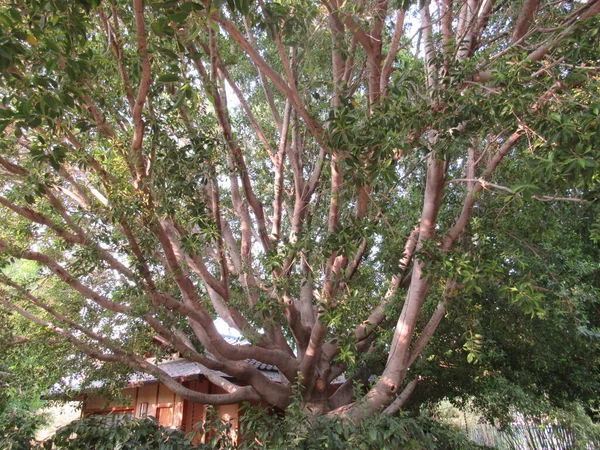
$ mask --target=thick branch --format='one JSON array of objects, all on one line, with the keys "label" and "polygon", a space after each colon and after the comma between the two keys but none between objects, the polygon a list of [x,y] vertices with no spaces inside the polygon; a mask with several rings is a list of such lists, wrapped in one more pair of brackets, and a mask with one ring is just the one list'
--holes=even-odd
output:
[{"label": "thick branch", "polygon": [[[405,376],[410,356],[410,345],[422,305],[428,289],[428,277],[423,275],[424,262],[418,259],[413,268],[409,292],[396,326],[390,352],[386,366],[380,379],[369,392],[351,412],[353,417],[358,417],[378,411],[384,406],[389,404]],[[419,242],[431,239],[434,235],[437,216],[439,211],[445,176],[445,162],[437,161],[434,154],[430,154],[428,164],[424,201],[419,229]]]},{"label": "thick branch", "polygon": [[540,4],[540,0],[526,0],[522,6],[518,17],[516,26],[515,26],[511,40],[511,43],[514,43],[520,40],[526,34],[535,15],[538,9]]}]

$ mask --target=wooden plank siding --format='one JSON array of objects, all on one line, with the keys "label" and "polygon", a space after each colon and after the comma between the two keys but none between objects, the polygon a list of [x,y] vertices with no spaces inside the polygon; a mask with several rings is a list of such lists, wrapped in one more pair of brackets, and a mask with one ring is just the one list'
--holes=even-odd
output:
[{"label": "wooden plank siding", "polygon": [[[122,391],[122,396],[125,400],[121,403],[109,402],[102,396],[86,395],[83,405],[82,416],[112,414],[116,417],[126,414],[139,418],[145,415],[156,417],[160,424],[167,427],[180,429],[187,433],[193,430],[196,425],[201,424],[206,420],[206,405],[186,401],[171,391],[167,386],[157,382],[153,382],[136,387],[127,388]],[[233,436],[237,439],[237,433],[239,414],[239,404],[214,406],[215,410],[220,418],[231,423]],[[185,386],[198,392],[211,393],[223,393],[226,392],[211,383],[203,376],[184,382]],[[204,443],[206,437],[198,433],[193,441]]]}]

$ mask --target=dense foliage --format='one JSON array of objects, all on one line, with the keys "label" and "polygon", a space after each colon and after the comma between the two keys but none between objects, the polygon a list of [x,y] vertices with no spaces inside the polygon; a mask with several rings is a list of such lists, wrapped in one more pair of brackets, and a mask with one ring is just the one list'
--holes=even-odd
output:
[{"label": "dense foliage", "polygon": [[[339,2],[335,0],[229,1],[130,1],[0,0],[0,298],[2,351],[7,353],[10,376],[27,379],[28,362],[50,368],[39,385],[76,373],[85,388],[98,378],[118,386],[134,371],[150,373],[187,400],[205,403],[263,402],[284,410],[300,393],[303,405],[314,413],[361,418],[448,397],[467,402],[474,396],[490,417],[504,417],[513,406],[535,397],[559,405],[580,400],[591,414],[597,406],[600,354],[599,256],[600,128],[598,1],[479,0]],[[203,394],[191,390],[144,358],[157,334],[174,350],[201,365],[203,373],[227,394]],[[242,346],[224,340],[213,321],[218,316],[243,335]],[[248,362],[249,358],[278,367],[281,384],[266,377]],[[347,380],[339,389],[331,383],[342,373]]]},{"label": "dense foliage", "polygon": [[58,430],[56,435],[41,445],[39,449],[70,450],[112,450],[116,449],[129,450],[147,449],[152,450],[191,450],[195,448],[181,431],[162,427],[154,418],[134,419],[126,416],[113,424],[107,425],[106,417],[98,416],[93,416],[78,420]]},{"label": "dense foliage", "polygon": [[306,450],[331,449],[335,450],[350,449],[373,450],[410,449],[419,450],[475,450],[481,447],[468,440],[463,430],[420,416],[410,416],[402,414],[394,417],[387,415],[375,415],[358,423],[346,420],[324,416],[316,417],[308,417],[299,410],[292,407],[284,419],[273,416],[266,416],[259,410],[249,412],[242,423],[242,432],[243,438],[239,446],[230,448],[256,449],[265,448],[279,450],[294,448]]},{"label": "dense foliage", "polygon": [[374,449],[455,450],[467,450],[480,448],[467,440],[465,435],[459,430],[421,418],[378,416],[357,425],[351,422],[323,417],[307,420],[305,415],[301,421],[269,416],[260,411],[256,411],[243,423],[244,438],[237,443],[228,437],[228,430],[225,424],[215,422],[202,427],[197,431],[209,433],[205,444],[191,445],[192,435],[186,437],[183,432],[162,427],[153,418],[137,419],[127,417],[107,426],[106,417],[88,417],[74,422],[58,430],[55,436],[43,443],[16,443],[6,448],[14,450],[111,450],[115,449],[184,450],[197,448],[209,450],[256,449],[330,449],[334,450],[351,449]]},{"label": "dense foliage", "polygon": [[7,450],[29,450],[35,442],[35,434],[39,427],[44,424],[44,417],[36,413],[35,408],[28,408],[24,409],[15,407],[8,402],[8,407],[2,406],[0,410],[0,448]]}]

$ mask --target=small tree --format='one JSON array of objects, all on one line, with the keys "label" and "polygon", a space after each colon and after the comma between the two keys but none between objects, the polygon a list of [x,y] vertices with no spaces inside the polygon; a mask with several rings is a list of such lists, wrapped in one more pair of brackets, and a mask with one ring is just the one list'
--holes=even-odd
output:
[{"label": "small tree", "polygon": [[[515,248],[503,238],[511,233],[518,242],[520,224],[534,208],[545,218],[560,201],[570,205],[562,214],[581,218],[586,233],[575,235],[589,244],[598,234],[595,203],[598,177],[598,2],[528,0],[509,2],[486,0],[315,2],[307,0],[251,3],[246,0],[196,2],[19,0],[0,3],[1,180],[0,201],[1,307],[96,361],[155,375],[174,392],[191,401],[218,404],[257,400],[285,409],[300,385],[304,404],[315,412],[363,417],[382,410],[391,414],[404,404],[425,374],[410,371],[446,315],[461,310],[461,301],[477,297],[483,308],[495,308],[486,298],[510,299],[534,316],[543,309],[545,294],[576,304],[571,313],[589,311],[590,300],[575,288],[581,277],[561,281],[531,272],[523,262],[527,240]],[[142,357],[156,333],[201,367],[204,374],[226,393],[206,394],[191,390]],[[457,348],[473,364],[483,343],[472,323],[463,320]],[[222,337],[212,321],[218,316],[245,336],[244,345],[233,345]],[[19,280],[5,271],[23,259],[37,264],[35,280]],[[247,362],[248,358],[277,366],[283,382],[273,382]],[[351,389],[360,368],[372,385]],[[331,382],[346,371],[349,380],[332,394]],[[594,315],[581,316],[582,330],[593,330]],[[230,382],[222,373],[247,382],[243,387]],[[381,364],[362,364],[374,355]],[[584,285],[596,290],[597,279]]]}]

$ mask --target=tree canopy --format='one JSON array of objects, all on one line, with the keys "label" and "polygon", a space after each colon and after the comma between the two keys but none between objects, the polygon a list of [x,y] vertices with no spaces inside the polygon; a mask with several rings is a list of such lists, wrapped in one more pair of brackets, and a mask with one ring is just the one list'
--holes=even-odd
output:
[{"label": "tree canopy", "polygon": [[[0,267],[0,293],[5,349],[23,345],[54,347],[77,373],[125,380],[130,370],[150,373],[187,400],[216,404],[257,401],[285,409],[299,393],[311,411],[359,418],[378,412],[395,413],[412,399],[502,390],[506,383],[557,402],[592,398],[598,387],[600,309],[598,304],[600,220],[598,213],[600,129],[598,1],[490,0],[389,1],[287,0],[126,1],[0,0]],[[197,362],[210,380],[224,389],[224,394],[195,393],[143,357],[157,334],[185,357]],[[213,322],[218,316],[245,338],[238,346],[224,339]],[[277,366],[283,381],[273,382],[248,362],[249,358]],[[334,390],[331,383],[343,373],[347,380]]]}]

